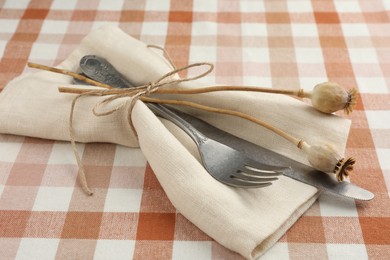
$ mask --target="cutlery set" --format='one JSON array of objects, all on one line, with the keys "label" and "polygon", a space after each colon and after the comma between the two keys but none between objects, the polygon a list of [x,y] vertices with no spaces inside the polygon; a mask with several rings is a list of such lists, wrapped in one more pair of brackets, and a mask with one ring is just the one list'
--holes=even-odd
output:
[{"label": "cutlery set", "polygon": [[[238,188],[260,188],[268,186],[278,180],[278,176],[283,175],[326,191],[346,197],[358,200],[370,200],[375,196],[372,193],[351,183],[346,181],[339,183],[334,177],[269,150],[242,139],[216,128],[201,120],[180,111],[175,110],[165,105],[159,104],[147,103],[147,105],[156,115],[164,118],[170,121],[176,125],[192,138],[196,145],[199,151],[203,166],[211,176],[222,183]],[[116,88],[130,88],[135,87],[122,75],[104,58],[92,55],[86,55],[80,61],[81,74],[96,81],[109,85]],[[86,83],[74,78],[75,84],[84,84]]]}]

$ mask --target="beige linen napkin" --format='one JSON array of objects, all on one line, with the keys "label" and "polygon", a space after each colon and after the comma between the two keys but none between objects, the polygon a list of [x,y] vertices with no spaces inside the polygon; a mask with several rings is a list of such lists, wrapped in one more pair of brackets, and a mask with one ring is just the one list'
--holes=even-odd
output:
[{"label": "beige linen napkin", "polygon": [[[132,112],[132,121],[138,134],[139,145],[172,203],[176,209],[198,227],[221,244],[247,258],[255,258],[265,253],[312,204],[318,196],[317,189],[286,177],[281,177],[279,181],[266,188],[249,190],[233,188],[222,184],[212,178],[204,169],[199,161],[196,148],[186,135],[171,123],[157,118],[142,102],[138,101]],[[71,78],[47,72],[33,72],[21,76],[10,82],[0,95],[0,133],[7,133],[59,140],[69,140],[68,121],[71,102],[75,95],[58,93],[57,86],[70,84]],[[319,113],[306,104],[290,97],[270,94],[235,92],[236,93],[223,92],[204,95],[194,95],[186,98],[201,103],[238,110],[253,115],[306,140],[310,143],[326,142],[335,146],[343,154],[349,130],[350,121],[336,116]],[[134,83],[143,84],[157,79],[172,69],[168,62],[157,52],[115,27],[104,26],[88,34],[80,45],[59,67],[71,70],[77,70],[79,60],[83,55],[92,54],[103,56]],[[110,142],[128,146],[137,147],[138,143],[127,123],[126,109],[107,116],[95,117],[91,111],[94,105],[103,99],[101,97],[84,97],[75,105],[74,126],[77,142]],[[191,110],[191,112],[220,128],[303,163],[307,163],[303,154],[291,144],[267,130],[241,119]],[[200,83],[189,82],[172,87],[186,88],[195,86]],[[115,107],[122,100],[118,100],[107,107]]]}]

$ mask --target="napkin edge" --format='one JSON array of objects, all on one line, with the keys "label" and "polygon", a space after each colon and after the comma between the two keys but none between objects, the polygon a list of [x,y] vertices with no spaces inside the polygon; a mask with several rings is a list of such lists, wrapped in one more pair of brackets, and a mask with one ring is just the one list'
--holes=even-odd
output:
[{"label": "napkin edge", "polygon": [[315,202],[321,194],[323,192],[319,189],[314,195],[294,211],[284,224],[283,224],[271,235],[255,247],[252,252],[250,256],[246,257],[249,259],[252,260],[258,259],[265,254],[268,250],[272,248],[279,239],[300,219],[303,215]]}]

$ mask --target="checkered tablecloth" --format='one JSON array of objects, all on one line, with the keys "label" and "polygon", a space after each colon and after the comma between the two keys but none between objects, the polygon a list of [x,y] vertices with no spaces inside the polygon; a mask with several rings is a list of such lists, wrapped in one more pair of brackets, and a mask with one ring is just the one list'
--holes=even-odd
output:
[{"label": "checkered tablecloth", "polygon": [[[293,1],[179,0],[92,1],[72,0],[41,1],[37,0],[2,0],[0,4],[0,89],[15,77],[26,71],[26,61],[32,61],[48,65],[56,65],[68,55],[91,30],[105,24],[116,25],[129,34],[147,43],[164,46],[179,67],[193,62],[208,61],[215,64],[215,70],[206,80],[211,83],[271,86],[275,88],[310,89],[316,84],[328,80],[335,81],[349,88],[357,87],[361,94],[355,111],[347,117],[353,120],[347,146],[347,154],[356,157],[357,163],[350,181],[375,193],[375,199],[366,203],[341,198],[324,193],[319,199],[277,243],[264,255],[265,259],[390,259],[390,11],[390,2],[386,0]],[[0,259],[242,259],[239,255],[219,245],[177,212],[168,199],[140,150],[112,144],[78,144],[86,170],[95,174],[88,181],[95,192],[93,197],[85,197],[76,180],[77,166],[69,143],[19,136],[0,134]]]}]

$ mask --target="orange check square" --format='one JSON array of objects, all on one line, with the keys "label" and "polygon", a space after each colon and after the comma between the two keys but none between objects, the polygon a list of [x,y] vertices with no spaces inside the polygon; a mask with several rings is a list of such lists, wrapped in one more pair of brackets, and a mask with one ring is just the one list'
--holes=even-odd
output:
[{"label": "orange check square", "polygon": [[140,213],[139,217],[137,235],[137,240],[174,240],[174,235],[176,214],[174,213]]}]

